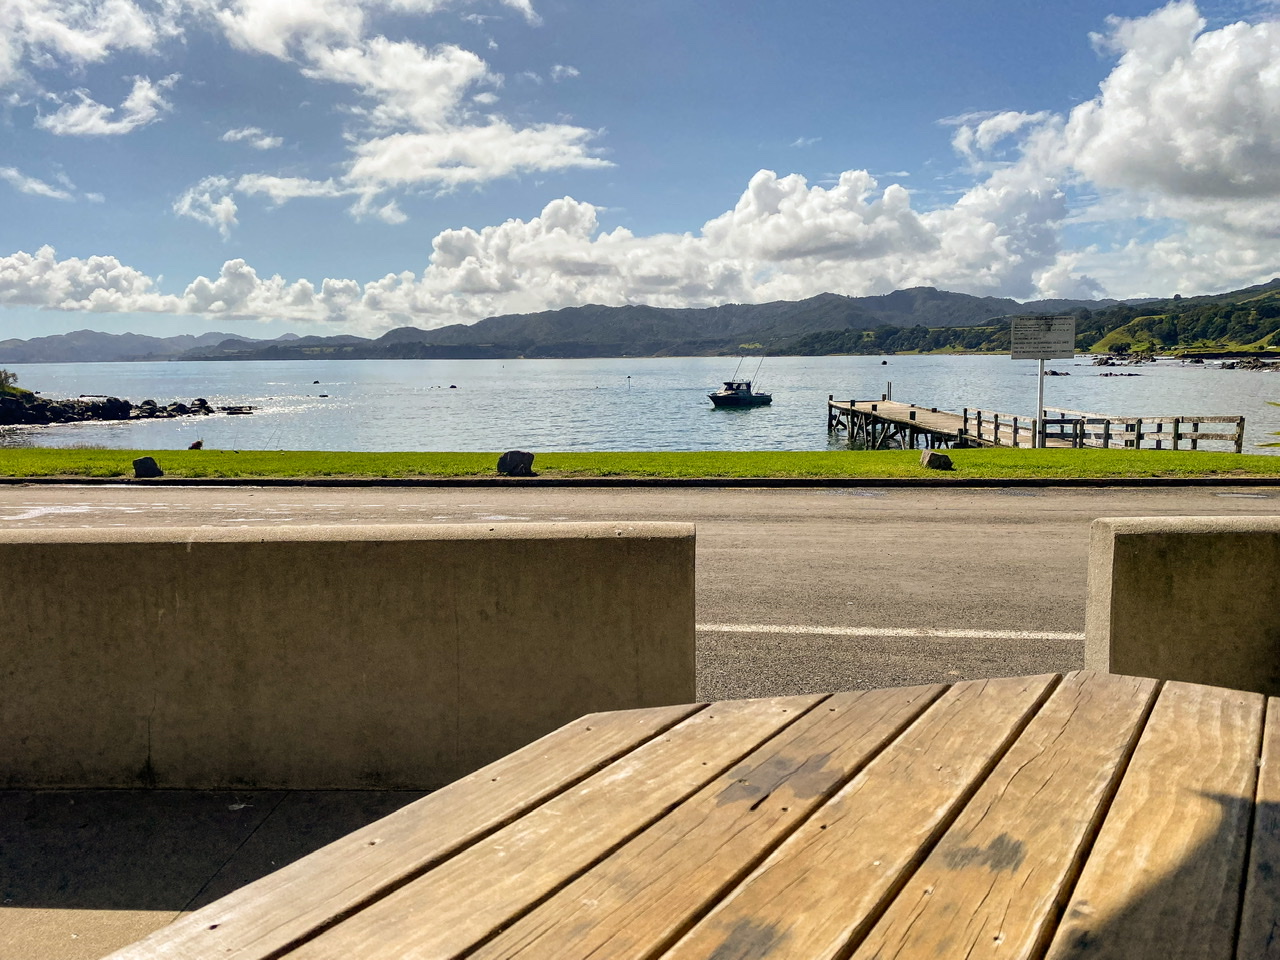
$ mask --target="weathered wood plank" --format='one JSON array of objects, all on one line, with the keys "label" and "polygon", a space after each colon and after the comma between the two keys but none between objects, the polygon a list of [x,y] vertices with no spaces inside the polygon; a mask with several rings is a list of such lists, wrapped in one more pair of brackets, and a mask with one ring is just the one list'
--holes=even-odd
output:
[{"label": "weathered wood plank", "polygon": [[291,960],[380,960],[419,960],[454,957],[480,944],[646,827],[822,701],[822,695],[714,704],[446,862],[288,954]]},{"label": "weathered wood plank", "polygon": [[1261,695],[1170,681],[1165,684],[1047,954],[1053,960],[1076,957],[1174,960],[1233,957],[1249,826],[1252,813],[1264,701]]},{"label": "weathered wood plank", "polygon": [[837,694],[683,804],[474,954],[468,960],[507,958],[558,960],[592,957],[638,958],[648,956],[668,945],[805,818],[935,700],[946,688],[933,686]]},{"label": "weathered wood plank", "polygon": [[1280,960],[1280,698],[1268,698],[1266,719],[1249,857],[1249,865],[1236,958],[1240,960]]},{"label": "weathered wood plank", "polygon": [[1184,439],[1209,440],[1219,440],[1232,441],[1236,439],[1237,433],[1213,433],[1196,431],[1181,434]]},{"label": "weathered wood plank", "polygon": [[1046,411],[1065,414],[1097,421],[1108,421],[1112,423],[1158,422],[1168,423],[1175,422],[1202,422],[1235,423],[1244,418],[1238,416],[1222,415],[1213,416],[1187,415],[1176,415],[1149,417],[1116,417],[1107,414],[1050,407],[1044,407]]},{"label": "weathered wood plank", "polygon": [[112,955],[112,960],[199,960],[214,956],[228,960],[252,960],[269,955],[341,916],[395,884],[459,850],[698,711],[702,704],[592,714],[557,730],[530,745],[191,914]]},{"label": "weathered wood plank", "polygon": [[1045,704],[857,950],[854,958],[1016,958],[1037,957],[1057,921],[1057,915],[1137,739],[1159,684],[1154,680],[1089,673],[1069,675]]},{"label": "weathered wood plank", "polygon": [[1030,718],[1056,680],[1055,676],[961,682],[935,703],[907,731],[812,816],[712,912],[664,955],[664,960],[704,960],[711,957],[739,960],[808,960],[839,956],[850,939],[871,925],[900,884],[920,862],[922,850],[942,831]]}]

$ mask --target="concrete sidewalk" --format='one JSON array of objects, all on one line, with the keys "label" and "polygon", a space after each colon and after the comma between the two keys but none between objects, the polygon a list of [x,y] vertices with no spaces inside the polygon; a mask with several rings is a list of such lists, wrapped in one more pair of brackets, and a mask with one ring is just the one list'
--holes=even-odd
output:
[{"label": "concrete sidewalk", "polygon": [[93,960],[131,943],[186,912],[202,906],[422,796],[412,791],[352,791],[0,790],[0,960]]}]

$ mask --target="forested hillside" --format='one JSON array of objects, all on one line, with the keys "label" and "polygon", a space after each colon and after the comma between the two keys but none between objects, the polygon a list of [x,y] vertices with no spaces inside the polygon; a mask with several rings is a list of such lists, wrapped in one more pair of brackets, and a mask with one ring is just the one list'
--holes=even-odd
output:
[{"label": "forested hillside", "polygon": [[1267,284],[1216,296],[1171,299],[1135,306],[1121,305],[1098,311],[1077,310],[1077,346],[1083,350],[1126,352],[1130,351],[1160,351],[1178,348],[1194,350],[1263,349],[1280,346],[1276,335],[1280,330],[1280,278]]},{"label": "forested hillside", "polygon": [[[1270,283],[1220,295],[1150,301],[1139,304],[1121,304],[1101,309],[1078,308],[1068,312],[1077,317],[1077,349],[1083,352],[1162,352],[1171,350],[1217,352],[1280,349],[1280,278]],[[893,353],[943,351],[966,352],[1007,352],[1010,346],[1008,318],[1000,318],[982,326],[953,327],[897,326],[882,324],[870,330],[847,329],[819,331],[802,336],[778,351],[790,355],[854,354],[873,355]]]}]

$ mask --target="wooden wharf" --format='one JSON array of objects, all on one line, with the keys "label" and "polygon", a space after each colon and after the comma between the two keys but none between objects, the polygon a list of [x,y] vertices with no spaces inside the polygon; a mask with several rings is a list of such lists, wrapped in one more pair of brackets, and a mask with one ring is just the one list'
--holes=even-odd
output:
[{"label": "wooden wharf", "polygon": [[[1153,416],[1130,418],[1056,408],[1046,407],[1044,412],[1059,414],[1057,419],[1046,418],[1046,437],[1059,437],[1072,440],[1072,446],[1107,448],[1118,446],[1141,449],[1145,441],[1153,449],[1199,449],[1199,442],[1205,440],[1231,442],[1235,453],[1243,452],[1245,418],[1240,416]],[[1216,432],[1201,430],[1202,424],[1227,424],[1231,429]]]},{"label": "wooden wharf", "polygon": [[[866,450],[897,448],[1034,447],[1040,421],[1034,417],[966,407],[958,413],[891,400],[887,394],[876,400],[839,401],[829,394],[827,424],[829,434],[845,431],[849,449],[859,446]],[[1047,407],[1042,412],[1044,430],[1043,447],[1051,448],[1143,449],[1198,450],[1201,440],[1229,442],[1237,454],[1243,452],[1245,417],[1198,415],[1127,417]],[[1206,430],[1201,428],[1207,424],[1231,425],[1227,430]]]},{"label": "wooden wharf", "polygon": [[1250,960],[1275,956],[1280,897],[1280,699],[1216,687],[1090,672],[642,709],[590,715],[157,931],[112,960],[638,960],[851,960],[1003,957]]}]

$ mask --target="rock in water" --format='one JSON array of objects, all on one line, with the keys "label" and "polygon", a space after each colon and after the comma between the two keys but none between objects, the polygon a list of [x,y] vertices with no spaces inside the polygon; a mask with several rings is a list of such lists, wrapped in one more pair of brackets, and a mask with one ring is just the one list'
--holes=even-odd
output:
[{"label": "rock in water", "polygon": [[25,423],[26,405],[14,397],[0,395],[0,426]]},{"label": "rock in water", "polygon": [[164,474],[153,457],[141,457],[133,461],[133,465],[135,472],[135,478],[143,479],[148,478],[156,478],[163,477]]},{"label": "rock in water", "polygon": [[497,468],[498,472],[505,475],[517,477],[534,475],[532,468],[535,454],[529,452],[517,450],[511,450],[501,455],[498,461]]},{"label": "rock in water", "polygon": [[921,455],[921,466],[929,469],[944,470],[954,470],[952,462],[950,457],[932,450],[924,449]]}]

